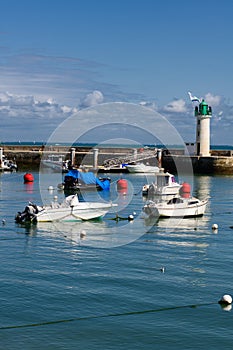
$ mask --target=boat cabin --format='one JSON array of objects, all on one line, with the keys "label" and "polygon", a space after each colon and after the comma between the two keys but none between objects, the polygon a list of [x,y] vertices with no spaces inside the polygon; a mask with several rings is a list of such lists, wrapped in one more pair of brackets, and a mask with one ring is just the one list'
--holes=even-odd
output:
[{"label": "boat cabin", "polygon": [[169,173],[164,173],[156,175],[155,182],[155,184],[159,187],[169,186],[175,183],[176,183],[176,181],[175,176]]}]

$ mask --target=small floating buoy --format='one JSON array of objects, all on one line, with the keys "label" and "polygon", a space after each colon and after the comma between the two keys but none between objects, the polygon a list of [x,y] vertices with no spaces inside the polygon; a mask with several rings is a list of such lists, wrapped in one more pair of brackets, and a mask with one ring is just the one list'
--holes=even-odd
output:
[{"label": "small floating buoy", "polygon": [[160,269],[161,273],[164,273],[165,271],[165,267],[161,267]]},{"label": "small floating buoy", "polygon": [[80,238],[83,239],[86,237],[86,231],[84,230],[83,229],[80,233]]},{"label": "small floating buoy", "polygon": [[130,214],[128,217],[128,221],[130,221],[134,220],[134,215]]},{"label": "small floating buoy", "polygon": [[2,225],[5,225],[6,224],[6,220],[4,219],[2,219]]},{"label": "small floating buoy", "polygon": [[223,295],[221,299],[220,299],[218,303],[221,304],[229,305],[232,304],[232,299],[231,295],[224,294],[226,295]]},{"label": "small floating buoy", "polygon": [[119,179],[117,182],[117,190],[124,190],[124,192],[127,192],[128,187],[128,183],[127,180],[123,179]]},{"label": "small floating buoy", "polygon": [[53,186],[49,186],[48,189],[50,191],[52,191],[54,189]]},{"label": "small floating buoy", "polygon": [[189,183],[184,182],[181,187],[180,189],[180,193],[181,197],[185,198],[189,198],[190,196],[191,191],[191,187]]},{"label": "small floating buoy", "polygon": [[34,181],[34,177],[33,176],[31,173],[26,173],[24,176],[24,183],[33,182]]},{"label": "small floating buoy", "polygon": [[212,226],[212,230],[218,230],[218,224],[213,224]]}]

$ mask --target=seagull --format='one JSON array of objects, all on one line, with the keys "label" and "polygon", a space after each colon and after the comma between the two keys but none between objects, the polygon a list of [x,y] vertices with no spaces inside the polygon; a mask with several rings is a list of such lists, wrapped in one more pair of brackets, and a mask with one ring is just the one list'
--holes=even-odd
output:
[{"label": "seagull", "polygon": [[188,92],[188,94],[190,98],[191,101],[194,102],[199,102],[200,103],[201,102],[199,98],[195,96],[192,96],[191,92]]}]

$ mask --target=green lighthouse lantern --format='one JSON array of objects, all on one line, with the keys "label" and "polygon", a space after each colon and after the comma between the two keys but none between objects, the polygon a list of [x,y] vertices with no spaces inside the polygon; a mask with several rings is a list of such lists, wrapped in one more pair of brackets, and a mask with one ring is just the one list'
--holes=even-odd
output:
[{"label": "green lighthouse lantern", "polygon": [[200,115],[206,116],[204,115],[209,115],[213,114],[211,112],[211,107],[209,108],[207,103],[206,103],[203,98],[202,101],[199,105],[199,111]]}]

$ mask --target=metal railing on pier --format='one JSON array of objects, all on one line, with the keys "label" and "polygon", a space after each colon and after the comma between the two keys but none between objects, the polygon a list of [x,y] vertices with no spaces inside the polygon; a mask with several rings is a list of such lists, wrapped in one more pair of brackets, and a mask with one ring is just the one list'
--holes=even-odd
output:
[{"label": "metal railing on pier", "polygon": [[142,161],[147,159],[152,158],[157,156],[157,149],[153,149],[155,150],[144,150],[141,152],[131,155],[130,155],[119,157],[108,159],[103,162],[103,166],[107,169],[111,169],[111,168],[120,166],[123,164],[127,164],[129,163]]}]

